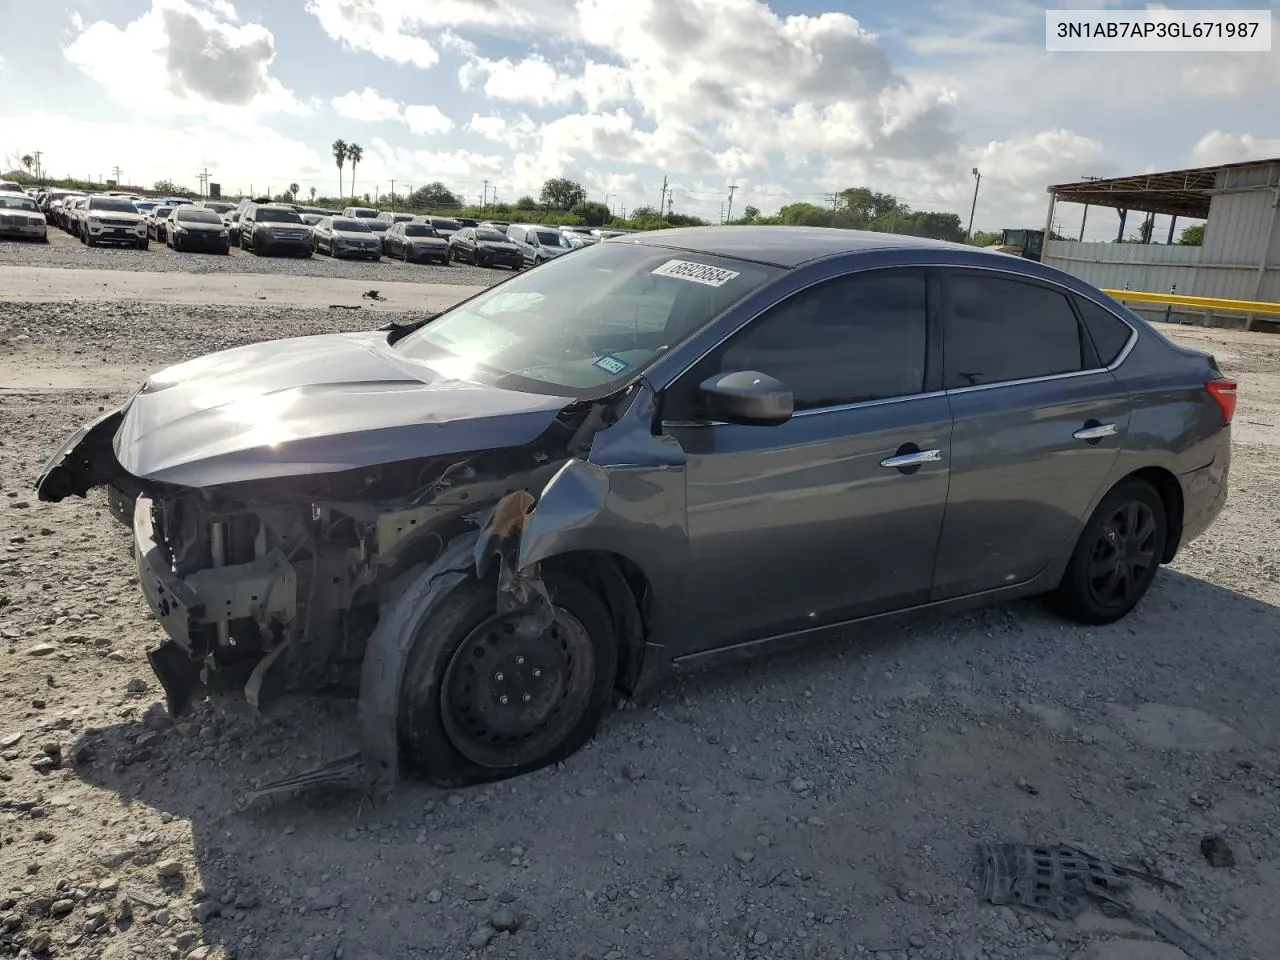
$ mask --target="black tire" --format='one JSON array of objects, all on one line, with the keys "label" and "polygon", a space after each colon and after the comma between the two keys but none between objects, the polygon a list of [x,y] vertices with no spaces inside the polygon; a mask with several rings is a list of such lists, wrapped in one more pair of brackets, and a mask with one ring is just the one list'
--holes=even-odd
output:
[{"label": "black tire", "polygon": [[92,247],[96,246],[96,242],[89,234],[87,228],[83,233],[83,238],[82,242],[88,247]]},{"label": "black tire", "polygon": [[136,242],[137,249],[142,250],[149,250],[149,241],[146,237]]},{"label": "black tire", "polygon": [[[480,583],[471,576],[443,599],[428,622],[420,625],[408,658],[400,699],[398,725],[407,761],[433,782],[447,787],[483,783],[524,774],[561,760],[578,750],[593,736],[606,709],[617,677],[618,644],[608,612],[601,599],[578,579],[548,571],[543,578],[557,610],[557,623],[539,638],[525,643],[510,639],[509,618],[495,616],[496,585],[492,577]],[[521,677],[516,666],[503,689],[533,689],[551,710],[530,732],[508,744],[498,743],[498,734],[485,728],[483,720],[514,716],[496,704],[494,686],[502,672],[486,677],[489,706],[466,700],[476,667],[524,663],[524,650],[535,663],[546,662],[553,678],[535,681],[532,676]],[[574,673],[574,657],[564,657],[572,642],[581,672]],[[491,711],[488,718],[478,713],[481,708]]]},{"label": "black tire", "polygon": [[1154,488],[1144,481],[1135,479],[1121,483],[1104,497],[1086,523],[1058,588],[1046,598],[1048,605],[1063,617],[1083,624],[1102,625],[1121,619],[1137,606],[1150,587],[1158,571],[1167,540],[1167,517],[1164,503]]}]

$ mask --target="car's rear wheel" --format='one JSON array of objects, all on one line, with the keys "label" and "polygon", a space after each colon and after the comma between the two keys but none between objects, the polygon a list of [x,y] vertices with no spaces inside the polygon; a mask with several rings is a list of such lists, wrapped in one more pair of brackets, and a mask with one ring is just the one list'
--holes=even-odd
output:
[{"label": "car's rear wheel", "polygon": [[96,246],[96,242],[90,235],[87,228],[83,231],[82,237],[82,241],[86,246],[91,247]]},{"label": "car's rear wheel", "polygon": [[586,743],[594,733],[607,706],[617,670],[617,642],[608,612],[599,597],[578,579],[550,573],[544,579],[553,602],[555,620],[539,637],[523,638],[516,629],[518,614],[496,613],[496,584],[469,578],[444,598],[428,621],[420,624],[409,656],[399,703],[399,725],[408,759],[434,782],[450,785],[485,782],[526,773],[563,759]]},{"label": "car's rear wheel", "polygon": [[1114,622],[1129,613],[1149,590],[1160,565],[1168,536],[1166,511],[1159,494],[1145,481],[1135,479],[1123,482],[1105,496],[1084,527],[1058,589],[1048,597],[1049,605],[1063,616],[1078,622],[1097,625]]}]

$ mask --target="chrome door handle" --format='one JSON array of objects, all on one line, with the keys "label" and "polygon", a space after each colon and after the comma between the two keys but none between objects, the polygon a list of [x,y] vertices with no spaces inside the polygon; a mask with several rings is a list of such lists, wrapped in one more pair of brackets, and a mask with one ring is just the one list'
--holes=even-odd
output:
[{"label": "chrome door handle", "polygon": [[1072,434],[1073,438],[1087,441],[1096,440],[1117,435],[1118,430],[1116,424],[1110,423],[1079,429]]},{"label": "chrome door handle", "polygon": [[890,457],[881,461],[880,466],[888,468],[898,468],[914,466],[931,462],[937,462],[942,460],[942,452],[938,449],[924,450]]}]

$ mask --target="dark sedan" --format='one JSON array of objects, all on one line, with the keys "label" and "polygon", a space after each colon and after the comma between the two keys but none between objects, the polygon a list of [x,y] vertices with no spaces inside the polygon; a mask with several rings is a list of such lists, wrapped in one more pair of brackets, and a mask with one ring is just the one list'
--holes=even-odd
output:
[{"label": "dark sedan", "polygon": [[448,239],[448,257],[450,261],[464,262],[487,267],[505,266],[518,271],[524,262],[521,250],[504,235],[493,229],[481,227],[459,229]]},{"label": "dark sedan", "polygon": [[449,245],[445,239],[439,236],[432,227],[424,223],[402,222],[392,225],[385,235],[384,242],[385,253],[389,257],[398,257],[405,262],[437,262],[443,264],[448,262]]},{"label": "dark sedan", "polygon": [[1093,286],[1039,263],[940,242],[853,231],[791,227],[710,227],[640,233],[562,256],[413,324],[243,346],[170,368],[55,450],[37,482],[39,499],[53,502],[106,484],[114,513],[131,525],[140,587],[169,640],[149,655],[176,714],[224,669],[259,662],[287,689],[360,675],[360,754],[269,789],[333,780],[379,790],[395,783],[402,756],[434,781],[453,785],[519,775],[563,758],[591,738],[617,688],[636,697],[666,668],[742,657],[858,621],[914,609],[942,610],[1041,593],[1069,621],[1104,625],[1128,615],[1179,549],[1208,529],[1227,497],[1235,387],[1210,354],[1180,347]]},{"label": "dark sedan", "polygon": [[206,251],[230,254],[230,241],[227,229],[216,210],[199,206],[185,205],[176,208],[170,218],[165,243],[176,251]]},{"label": "dark sedan", "polygon": [[335,258],[347,257],[380,260],[382,255],[382,242],[380,236],[370,229],[371,219],[329,217],[321,220],[312,227],[314,252],[325,253]]}]

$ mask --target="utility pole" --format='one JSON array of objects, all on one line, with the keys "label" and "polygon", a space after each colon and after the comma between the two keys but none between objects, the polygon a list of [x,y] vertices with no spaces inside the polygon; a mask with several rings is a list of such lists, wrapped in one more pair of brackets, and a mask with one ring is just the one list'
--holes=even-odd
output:
[{"label": "utility pole", "polygon": [[836,219],[838,211],[839,195],[838,193],[832,193],[830,197],[832,204],[832,213],[831,226],[836,227]]},{"label": "utility pole", "polygon": [[667,195],[668,179],[665,174],[664,177],[658,210],[660,216],[662,213],[667,204]]},{"label": "utility pole", "polygon": [[737,184],[728,186],[728,196],[727,209],[724,217],[724,221],[727,222],[731,219],[731,215],[734,192],[737,190]]},{"label": "utility pole", "polygon": [[667,216],[670,217],[673,212],[673,207],[674,199],[673,194],[667,197]]},{"label": "utility pole", "polygon": [[1079,233],[1078,242],[1082,242],[1085,230],[1085,224],[1086,224],[1089,205],[1085,204]]},{"label": "utility pole", "polygon": [[200,195],[203,199],[207,194],[207,186],[209,179],[209,174],[206,167],[201,172],[197,173],[197,177],[200,183]]},{"label": "utility pole", "polygon": [[483,182],[483,190],[481,208],[482,213],[486,210],[487,206],[488,190],[489,181],[486,178]]},{"label": "utility pole", "polygon": [[122,184],[122,173],[121,169],[118,165],[113,168],[113,174],[116,182],[118,186]]},{"label": "utility pole", "polygon": [[34,151],[33,156],[35,163],[35,167],[37,180],[43,180],[42,173],[41,162],[42,152],[40,151]]},{"label": "utility pole", "polygon": [[968,229],[966,235],[966,241],[971,241],[972,237],[973,223],[981,177],[980,171],[975,167],[970,171],[975,178],[975,186],[970,215]]}]

